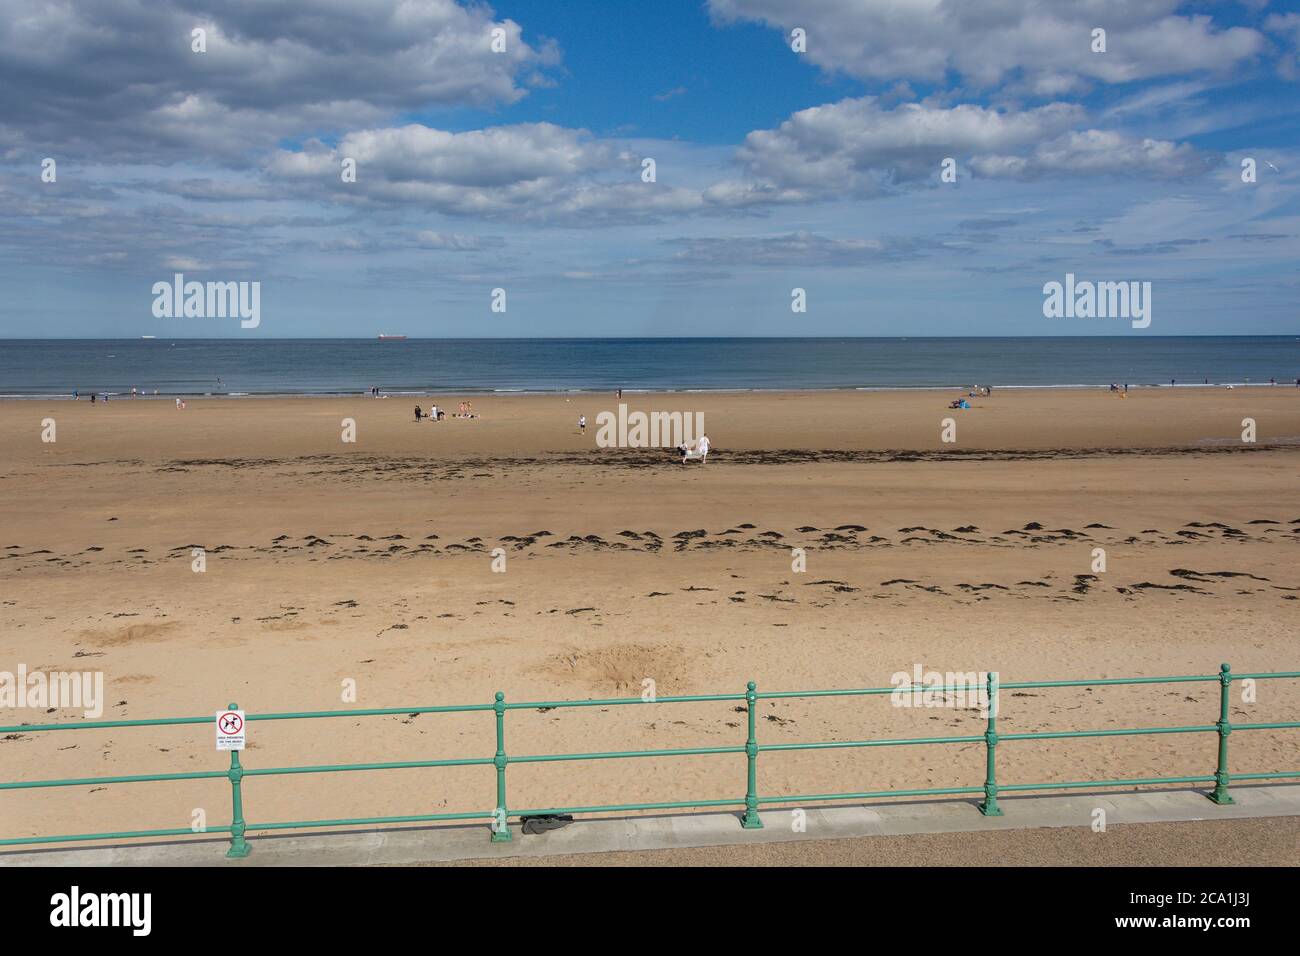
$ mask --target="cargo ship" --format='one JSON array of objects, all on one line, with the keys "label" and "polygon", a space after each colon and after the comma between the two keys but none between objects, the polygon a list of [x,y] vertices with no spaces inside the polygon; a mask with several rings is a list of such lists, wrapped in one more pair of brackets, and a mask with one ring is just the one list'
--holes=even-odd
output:
[{"label": "cargo ship", "polygon": [[406,340],[407,336],[406,335],[378,334],[378,340],[383,341],[401,341]]}]

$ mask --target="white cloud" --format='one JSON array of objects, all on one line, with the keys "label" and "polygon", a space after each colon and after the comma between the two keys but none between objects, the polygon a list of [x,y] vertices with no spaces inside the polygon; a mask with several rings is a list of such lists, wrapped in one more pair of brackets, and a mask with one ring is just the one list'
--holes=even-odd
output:
[{"label": "white cloud", "polygon": [[[1078,91],[1086,79],[1112,83],[1205,70],[1224,71],[1264,51],[1266,43],[1259,31],[1241,27],[1217,30],[1208,15],[1177,16],[1182,0],[838,0],[818,0],[798,5],[786,0],[709,0],[710,11],[716,22],[759,21],[784,31],[801,26],[807,33],[807,57],[821,67],[866,79],[891,80],[904,77],[942,83],[954,72],[978,87],[991,87],[1019,75],[1023,90],[1045,98]],[[1107,52],[1093,53],[1090,33],[1096,26],[1107,29]]]},{"label": "white cloud", "polygon": [[[641,181],[638,155],[611,141],[598,140],[586,131],[533,122],[457,133],[416,125],[349,132],[334,148],[312,141],[301,151],[278,150],[269,160],[265,170],[274,180],[297,189],[297,195],[382,204],[412,205],[449,214],[490,219],[599,225],[615,222],[646,221],[703,210],[708,203],[698,190]],[[356,159],[357,182],[343,184],[339,175],[343,158]]]},{"label": "white cloud", "polygon": [[737,160],[757,184],[742,195],[740,185],[725,184],[737,205],[748,195],[755,201],[880,195],[896,184],[926,180],[937,181],[942,162],[949,156],[981,177],[1034,178],[1042,176],[1128,174],[1177,178],[1205,171],[1214,158],[1199,155],[1191,146],[1095,129],[1076,129],[1088,121],[1085,111],[1075,104],[1055,103],[1019,112],[967,104],[948,107],[930,103],[907,103],[885,110],[877,98],[864,97],[799,111],[775,129],[751,132],[737,152]]},{"label": "white cloud", "polygon": [[[1019,178],[1044,175],[1130,175],[1172,179],[1204,173],[1217,163],[1217,158],[1199,153],[1189,145],[1147,138],[1139,139],[1116,132],[1093,130],[1073,131],[1035,148],[1023,167],[1014,174]],[[972,161],[979,173],[986,175],[1000,175],[989,169],[980,168],[984,158],[977,157]]]},{"label": "white cloud", "polygon": [[[486,5],[460,6],[452,0],[358,0],[300,3],[283,0],[224,0],[219,5],[193,0],[9,0],[0,6],[0,142],[59,145],[62,155],[88,155],[100,160],[162,161],[199,150],[229,162],[287,138],[384,121],[404,110],[514,103],[545,79],[538,71],[559,62],[553,44],[529,45],[515,21],[495,19]],[[207,30],[207,52],[192,52],[191,30]],[[491,51],[492,29],[504,30],[506,52]]]}]

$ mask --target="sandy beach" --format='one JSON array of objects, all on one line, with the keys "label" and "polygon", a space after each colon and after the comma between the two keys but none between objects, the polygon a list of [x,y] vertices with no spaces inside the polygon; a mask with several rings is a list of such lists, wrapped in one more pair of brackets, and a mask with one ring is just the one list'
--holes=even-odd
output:
[{"label": "sandy beach", "polygon": [[[1212,673],[1225,660],[1238,672],[1300,669],[1300,388],[1138,390],[1134,391],[1000,390],[951,412],[942,392],[628,395],[631,409],[703,412],[713,449],[707,464],[682,467],[667,450],[596,448],[594,418],[618,404],[612,395],[470,397],[479,419],[413,422],[411,405],[455,407],[466,395],[411,399],[193,399],[183,411],[164,400],[0,403],[0,592],[4,641],[0,670],[103,670],[108,719],[206,715],[234,700],[250,712],[487,703],[498,689],[515,701],[639,695],[647,677],[660,695],[742,692],[749,679],[765,690],[887,686],[896,671],[999,671],[1003,681]],[[491,767],[252,778],[243,787],[249,822],[487,810],[495,804]],[[492,756],[492,716],[479,713],[251,724],[248,767]],[[506,737],[512,755],[744,744],[744,716],[731,701],[706,704],[511,712]],[[511,765],[512,808],[733,798],[744,791],[743,755]],[[229,823],[229,784],[211,780],[8,792],[0,796],[3,836],[188,826],[197,807],[216,825]],[[7,735],[0,742],[5,780],[223,769],[209,726]],[[974,744],[762,754],[758,779],[763,795],[979,785],[984,747]],[[1210,734],[1009,743],[998,752],[1003,784],[1212,773],[1216,742]],[[1214,723],[1216,684],[1020,692],[1002,701],[1003,732]],[[764,701],[758,735],[764,743],[983,733],[974,709],[895,709],[886,698]],[[1300,770],[1300,733],[1256,730],[1231,736],[1233,771]],[[1300,681],[1262,682],[1256,703],[1233,700],[1233,721],[1297,720]],[[25,712],[13,723],[83,719],[79,711]],[[792,547],[806,550],[807,571],[792,571]],[[58,440],[42,442],[43,419],[54,419]],[[1255,420],[1257,442],[1241,441],[1245,418]],[[356,442],[342,442],[343,419],[355,420]],[[193,548],[205,549],[206,571],[192,571]],[[494,548],[504,548],[506,572],[492,572]],[[1106,571],[1092,573],[1095,548],[1106,550]],[[943,419],[952,417],[957,441],[942,442]],[[356,681],[356,703],[340,699],[347,680]]]}]

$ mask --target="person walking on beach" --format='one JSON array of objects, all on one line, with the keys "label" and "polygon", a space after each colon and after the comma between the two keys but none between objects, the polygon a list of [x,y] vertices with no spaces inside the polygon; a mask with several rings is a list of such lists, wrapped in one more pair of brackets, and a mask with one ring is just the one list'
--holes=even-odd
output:
[{"label": "person walking on beach", "polygon": [[420,406],[416,405],[414,409],[414,418],[417,423],[421,420],[422,416],[422,410]]},{"label": "person walking on beach", "polygon": [[578,422],[578,425],[580,430],[580,434],[585,435],[586,421],[585,415],[580,415]]},{"label": "person walking on beach", "polygon": [[703,463],[707,462],[707,457],[710,447],[710,441],[707,435],[702,435],[697,442],[678,446],[682,456],[682,464],[686,465],[689,460],[697,459]]}]

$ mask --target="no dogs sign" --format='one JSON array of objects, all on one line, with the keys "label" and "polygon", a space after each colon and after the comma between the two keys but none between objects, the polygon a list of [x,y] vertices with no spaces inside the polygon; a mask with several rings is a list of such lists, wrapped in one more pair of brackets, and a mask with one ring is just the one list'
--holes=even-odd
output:
[{"label": "no dogs sign", "polygon": [[243,710],[226,710],[216,712],[216,747],[217,751],[238,750],[245,750],[245,715]]}]

